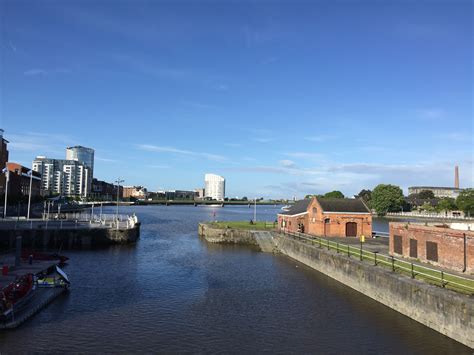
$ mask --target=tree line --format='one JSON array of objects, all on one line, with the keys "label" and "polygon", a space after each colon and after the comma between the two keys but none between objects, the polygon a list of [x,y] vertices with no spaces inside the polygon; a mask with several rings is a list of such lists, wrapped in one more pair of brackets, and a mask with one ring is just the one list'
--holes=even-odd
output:
[{"label": "tree line", "polygon": [[[467,215],[474,215],[474,189],[464,189],[456,199],[447,197],[441,198],[436,198],[431,190],[424,190],[417,194],[413,194],[405,198],[402,190],[399,186],[388,184],[379,184],[373,190],[363,189],[353,197],[362,199],[367,206],[381,216],[391,212],[406,212],[410,211],[414,208],[428,212],[444,212],[456,210],[461,210]],[[344,194],[340,191],[335,190],[321,195],[306,195],[305,198],[310,198],[314,196],[320,198],[345,198]]]}]

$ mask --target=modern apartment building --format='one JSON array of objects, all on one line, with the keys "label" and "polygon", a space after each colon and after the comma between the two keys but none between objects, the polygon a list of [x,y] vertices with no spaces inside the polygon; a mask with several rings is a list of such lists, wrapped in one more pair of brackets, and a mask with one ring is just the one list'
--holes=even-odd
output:
[{"label": "modern apartment building", "polygon": [[94,174],[93,172],[94,168],[94,149],[81,146],[66,147],[66,160],[72,160],[82,162],[88,170],[87,184],[87,191],[90,192],[92,187],[92,183]]},{"label": "modern apartment building", "polygon": [[223,201],[225,197],[225,178],[221,176],[213,174],[205,174],[205,197],[210,198],[214,200]]},{"label": "modern apartment building", "polygon": [[33,162],[33,170],[41,174],[42,178],[41,187],[41,191],[43,195],[59,194],[60,195],[74,197],[87,197],[90,192],[91,181],[89,181],[91,175],[87,166],[83,162],[75,160],[50,159],[43,156],[38,156]]}]

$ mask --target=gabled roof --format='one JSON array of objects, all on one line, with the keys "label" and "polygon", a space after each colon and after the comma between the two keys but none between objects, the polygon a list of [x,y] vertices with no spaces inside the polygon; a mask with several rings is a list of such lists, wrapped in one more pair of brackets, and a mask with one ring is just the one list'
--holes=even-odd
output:
[{"label": "gabled roof", "polygon": [[285,215],[295,215],[299,214],[306,213],[309,205],[312,199],[303,199],[305,200],[300,200],[295,202],[288,211],[283,212],[278,214]]},{"label": "gabled roof", "polygon": [[359,213],[371,213],[370,211],[361,199],[351,199],[345,198],[341,199],[331,198],[317,198],[317,200],[321,206],[324,212],[336,212]]}]

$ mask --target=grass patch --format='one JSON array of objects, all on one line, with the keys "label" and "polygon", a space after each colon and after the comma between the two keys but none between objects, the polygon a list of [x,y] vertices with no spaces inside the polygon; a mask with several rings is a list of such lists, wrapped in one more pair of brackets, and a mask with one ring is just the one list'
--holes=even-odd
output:
[{"label": "grass patch", "polygon": [[256,230],[271,230],[275,228],[276,224],[272,222],[260,221],[251,224],[249,221],[224,221],[222,222],[214,222],[208,223],[211,227],[223,229],[228,228],[233,229]]}]

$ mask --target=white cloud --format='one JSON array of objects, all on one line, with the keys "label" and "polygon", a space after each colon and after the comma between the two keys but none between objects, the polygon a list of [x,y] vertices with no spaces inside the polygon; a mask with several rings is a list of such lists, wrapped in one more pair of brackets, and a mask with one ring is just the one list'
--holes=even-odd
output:
[{"label": "white cloud", "polygon": [[308,141],[315,142],[323,142],[329,140],[334,139],[337,137],[330,135],[319,135],[317,136],[313,136],[305,137],[304,139]]},{"label": "white cloud", "polygon": [[27,70],[22,73],[26,76],[37,76],[53,74],[66,74],[71,73],[71,70],[66,68],[58,68],[48,69],[35,68]]},{"label": "white cloud", "polygon": [[256,137],[251,139],[254,141],[260,143],[267,143],[271,142],[275,140],[275,138],[265,137]]},{"label": "white cloud", "polygon": [[445,110],[438,108],[431,108],[427,109],[421,109],[417,110],[417,114],[421,119],[428,120],[437,120],[445,117],[447,115],[446,114]]},{"label": "white cloud", "polygon": [[202,152],[198,152],[181,149],[174,147],[163,146],[159,146],[147,144],[137,144],[138,149],[146,151],[164,153],[170,153],[178,155],[195,157],[199,157],[214,161],[224,161],[228,159],[221,155],[214,154]]},{"label": "white cloud", "polygon": [[294,162],[290,160],[280,160],[279,163],[282,166],[287,168],[291,168],[296,167],[296,166],[295,162]]},{"label": "white cloud", "polygon": [[319,153],[307,152],[289,152],[285,153],[282,153],[286,156],[294,158],[303,159],[320,159],[324,158],[324,155]]}]

